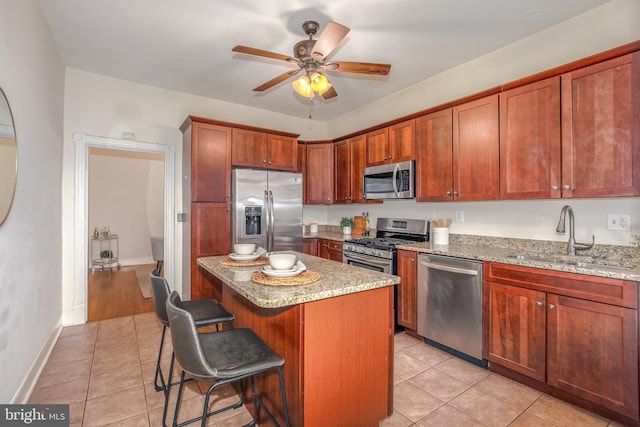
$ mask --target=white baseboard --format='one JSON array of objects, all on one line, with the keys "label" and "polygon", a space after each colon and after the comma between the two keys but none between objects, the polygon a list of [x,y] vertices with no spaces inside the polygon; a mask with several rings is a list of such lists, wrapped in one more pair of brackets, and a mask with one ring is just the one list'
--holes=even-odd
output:
[{"label": "white baseboard", "polygon": [[145,265],[148,264],[156,264],[156,261],[151,257],[141,257],[143,258],[138,258],[120,259],[119,261],[121,266]]},{"label": "white baseboard", "polygon": [[62,330],[61,320],[58,321],[30,368],[11,400],[10,404],[27,404],[31,395],[44,368],[55,345]]}]

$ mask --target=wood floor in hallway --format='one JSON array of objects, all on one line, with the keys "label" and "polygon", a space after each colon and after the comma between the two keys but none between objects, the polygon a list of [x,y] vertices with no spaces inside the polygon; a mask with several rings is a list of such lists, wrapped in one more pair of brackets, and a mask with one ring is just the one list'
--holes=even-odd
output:
[{"label": "wood floor in hallway", "polygon": [[88,322],[92,322],[145,313],[154,311],[153,303],[151,298],[144,298],[139,287],[135,271],[136,266],[126,266],[118,269],[90,272],[88,274]]}]

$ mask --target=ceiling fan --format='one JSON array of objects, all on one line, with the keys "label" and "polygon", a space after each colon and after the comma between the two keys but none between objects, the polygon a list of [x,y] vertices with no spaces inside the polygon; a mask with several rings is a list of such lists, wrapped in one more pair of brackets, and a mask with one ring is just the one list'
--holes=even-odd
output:
[{"label": "ceiling fan", "polygon": [[330,55],[351,29],[340,24],[330,21],[322,32],[317,40],[312,39],[319,29],[318,21],[306,20],[302,25],[303,31],[309,36],[308,40],[303,40],[295,44],[293,48],[294,57],[240,45],[234,47],[231,51],[275,59],[297,64],[298,68],[284,73],[253,89],[253,91],[264,91],[304,71],[303,75],[291,84],[296,92],[312,99],[316,93],[326,99],[336,97],[337,93],[325,75],[325,71],[334,72],[342,72],[377,75],[387,75],[392,65],[361,62],[327,61]]}]

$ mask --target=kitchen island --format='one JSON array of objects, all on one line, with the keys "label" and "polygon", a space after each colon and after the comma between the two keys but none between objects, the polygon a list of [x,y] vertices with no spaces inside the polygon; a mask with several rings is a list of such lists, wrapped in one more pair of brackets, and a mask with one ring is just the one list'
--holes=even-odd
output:
[{"label": "kitchen island", "polygon": [[[198,265],[205,278],[214,289],[214,294],[235,317],[234,327],[247,327],[252,329],[286,360],[283,371],[292,426],[377,426],[380,420],[390,415],[393,409],[393,286],[401,281],[398,277],[294,252],[309,270],[319,274],[319,280],[306,285],[290,286],[272,286],[255,283],[250,278],[260,267],[240,267],[221,264],[225,256],[198,258]],[[283,420],[277,375],[270,375],[257,382],[258,389],[269,408],[274,408],[279,422]]]}]

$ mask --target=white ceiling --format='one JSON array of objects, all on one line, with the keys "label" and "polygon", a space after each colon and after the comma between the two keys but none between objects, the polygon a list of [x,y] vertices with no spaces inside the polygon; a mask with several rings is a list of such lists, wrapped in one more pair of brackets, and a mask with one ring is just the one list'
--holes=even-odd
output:
[{"label": "white ceiling", "polygon": [[301,117],[309,115],[309,100],[294,93],[289,80],[261,93],[251,91],[257,86],[296,66],[285,62],[234,53],[232,47],[239,44],[288,55],[296,42],[307,38],[301,28],[302,21],[316,19],[323,28],[330,19],[348,27],[352,30],[329,58],[338,61],[390,63],[392,67],[388,77],[376,77],[342,73],[327,73],[339,96],[327,101],[320,99],[314,101],[313,119],[327,121],[366,104],[394,93],[434,75],[480,56],[607,2],[609,0],[345,0],[130,0],[39,0],[65,65],[76,69]]}]

